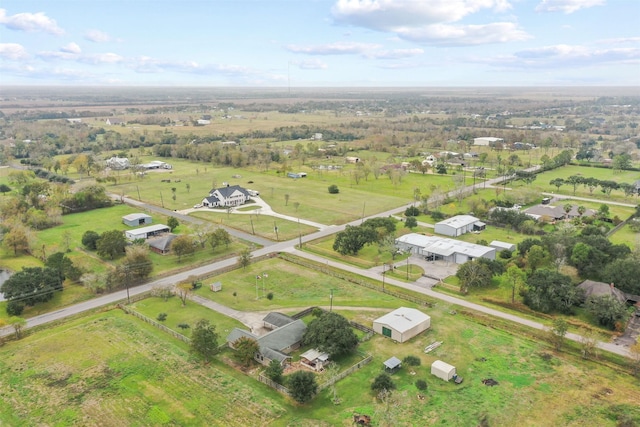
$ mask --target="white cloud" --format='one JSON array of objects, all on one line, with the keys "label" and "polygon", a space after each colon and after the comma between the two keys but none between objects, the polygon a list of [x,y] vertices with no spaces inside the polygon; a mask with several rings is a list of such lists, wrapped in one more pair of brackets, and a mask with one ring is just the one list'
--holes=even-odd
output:
[{"label": "white cloud", "polygon": [[399,27],[418,27],[431,24],[446,22],[456,22],[471,14],[476,13],[484,9],[491,9],[501,12],[512,8],[507,0],[368,0],[338,0],[331,10],[335,19],[343,23],[384,31],[393,31]]},{"label": "white cloud", "polygon": [[56,21],[46,16],[43,12],[33,13],[19,13],[8,17],[5,9],[0,9],[0,24],[2,24],[9,29],[19,31],[36,32],[40,31],[55,35],[60,35],[64,34],[64,30],[57,25]]},{"label": "white cloud", "polygon": [[401,29],[397,32],[403,39],[424,44],[449,46],[478,45],[496,43],[502,43],[512,41],[520,41],[528,39],[532,37],[524,31],[518,28],[517,24],[506,22],[498,22],[484,25],[455,25],[439,24],[431,25],[418,29]]},{"label": "white cloud", "polygon": [[605,4],[606,0],[543,0],[536,7],[536,12],[562,12],[566,14],[571,14],[581,9],[590,8],[596,6],[601,6]]},{"label": "white cloud", "polygon": [[83,55],[78,59],[80,62],[92,64],[110,64],[119,63],[124,61],[124,57],[114,53],[100,53],[102,54],[97,54]]},{"label": "white cloud", "polygon": [[73,42],[70,43],[60,48],[60,51],[70,53],[76,54],[80,54],[81,53],[81,49],[79,45]]},{"label": "white cloud", "polygon": [[112,37],[108,34],[102,31],[94,29],[90,29],[92,30],[89,30],[85,33],[84,38],[89,41],[97,43],[102,43],[112,41]]},{"label": "white cloud", "polygon": [[0,58],[2,58],[15,61],[28,58],[29,56],[23,46],[19,44],[13,43],[0,43]]},{"label": "white cloud", "polygon": [[369,53],[363,55],[370,58],[379,59],[400,59],[412,57],[424,54],[424,50],[420,48],[414,48],[412,49],[404,49],[384,50],[376,51]]},{"label": "white cloud", "polygon": [[640,48],[610,48],[598,49],[588,46],[559,44],[523,50],[510,55],[490,58],[479,58],[470,62],[479,62],[502,67],[527,69],[536,68],[546,68],[550,69],[561,68],[578,68],[614,64],[640,64]]},{"label": "white cloud", "polygon": [[363,54],[368,51],[372,51],[380,48],[381,46],[377,44],[346,42],[337,42],[335,43],[311,46],[306,46],[292,45],[286,46],[286,49],[294,53],[302,53],[312,55],[338,55]]},{"label": "white cloud", "polygon": [[514,22],[491,22],[484,24],[466,25],[458,22],[467,17],[485,10],[489,10],[499,13],[506,11],[512,7],[507,0],[426,0],[422,1],[412,0],[338,0],[332,10],[335,20],[342,23],[395,34],[402,39],[421,44],[451,46],[474,45],[524,40],[531,37]]},{"label": "white cloud", "polygon": [[292,64],[297,65],[300,69],[311,70],[316,70],[325,69],[329,68],[327,64],[319,60],[315,59],[310,59],[312,60],[298,61],[292,61]]}]

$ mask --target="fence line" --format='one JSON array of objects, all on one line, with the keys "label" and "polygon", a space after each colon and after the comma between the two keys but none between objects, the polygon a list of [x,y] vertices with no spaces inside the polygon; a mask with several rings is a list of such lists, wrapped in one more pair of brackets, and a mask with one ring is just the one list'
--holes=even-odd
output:
[{"label": "fence line", "polygon": [[118,307],[124,311],[125,313],[130,314],[155,327],[186,343],[190,343],[190,339],[187,337],[143,315],[137,312],[122,304],[118,304]]},{"label": "fence line", "polygon": [[261,373],[258,376],[258,380],[263,383],[276,390],[288,396],[290,396],[289,389],[284,386],[278,383],[277,383],[266,377]]},{"label": "fence line", "polygon": [[402,299],[421,305],[429,307],[433,307],[433,303],[424,299],[415,297],[399,292],[387,289],[371,283],[342,273],[337,270],[325,267],[316,263],[308,261],[298,257],[283,253],[279,253],[279,257],[284,260],[308,268],[310,268],[328,275],[371,289]]},{"label": "fence line", "polygon": [[356,364],[345,370],[333,377],[329,379],[323,384],[319,385],[318,390],[322,390],[334,384],[338,381],[344,378],[353,372],[368,364],[372,361],[373,357],[370,353],[368,356]]}]

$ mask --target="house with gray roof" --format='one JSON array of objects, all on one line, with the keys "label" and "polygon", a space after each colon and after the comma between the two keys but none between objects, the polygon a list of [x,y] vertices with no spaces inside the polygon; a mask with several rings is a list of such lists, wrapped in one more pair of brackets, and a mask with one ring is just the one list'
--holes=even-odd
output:
[{"label": "house with gray roof", "polygon": [[619,302],[624,303],[628,300],[625,293],[615,287],[613,283],[611,284],[589,280],[585,280],[577,286],[584,291],[585,301],[592,296],[598,297],[605,296],[610,296]]},{"label": "house with gray roof", "polygon": [[260,336],[256,335],[251,332],[238,328],[234,328],[227,337],[226,341],[230,348],[234,348],[233,345],[239,338],[246,337],[255,340],[258,344],[259,348],[259,352],[255,354],[254,359],[263,365],[268,366],[272,360],[276,360],[281,364],[286,364],[291,357],[289,354],[300,347],[306,329],[306,325],[302,320],[298,319],[286,324]]},{"label": "house with gray roof", "polygon": [[[545,219],[545,218],[553,220],[571,219],[581,216],[578,210],[578,205],[571,205],[571,210],[567,213],[564,209],[564,207],[544,204],[538,204],[527,209],[523,212],[535,219]],[[582,216],[587,217],[593,216],[597,213],[591,209],[586,209]]]},{"label": "house with gray roof", "polygon": [[240,206],[250,200],[250,195],[247,190],[237,185],[231,186],[228,185],[223,187],[211,190],[208,196],[203,199],[202,204],[203,206],[211,208],[218,207],[225,207]]},{"label": "house with gray roof", "polygon": [[270,312],[263,320],[263,326],[268,329],[273,330],[286,325],[293,322],[294,319],[284,314],[276,312]]}]

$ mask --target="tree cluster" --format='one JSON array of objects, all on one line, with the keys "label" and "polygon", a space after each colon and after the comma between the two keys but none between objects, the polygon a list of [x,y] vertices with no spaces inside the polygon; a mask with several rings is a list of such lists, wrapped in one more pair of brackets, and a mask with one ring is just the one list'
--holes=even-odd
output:
[{"label": "tree cluster", "polygon": [[379,217],[377,218],[371,218],[367,220],[360,226],[348,226],[341,232],[337,233],[333,246],[333,249],[342,255],[356,255],[365,245],[379,242],[387,236],[392,235],[396,229],[396,222],[393,218],[387,217],[388,218]]},{"label": "tree cluster", "polygon": [[303,344],[313,346],[319,350],[327,353],[333,358],[346,354],[354,350],[358,344],[358,339],[347,319],[337,313],[331,312],[323,312],[320,316],[312,321],[308,326],[303,337]]}]

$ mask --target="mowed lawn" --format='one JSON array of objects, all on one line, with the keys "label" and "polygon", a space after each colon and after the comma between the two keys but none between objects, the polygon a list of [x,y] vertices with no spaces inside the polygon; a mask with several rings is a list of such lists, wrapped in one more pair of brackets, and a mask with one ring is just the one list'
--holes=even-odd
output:
[{"label": "mowed lawn", "polygon": [[[461,313],[454,316],[448,313],[455,306],[440,304],[432,309],[421,309],[431,316],[431,329],[408,342],[399,344],[377,335],[359,347],[360,351],[374,355],[374,360],[337,383],[336,394],[341,401],[339,405],[332,404],[333,392],[328,388],[306,405],[296,404],[256,381],[254,369],[248,375],[217,361],[207,365],[192,359],[185,344],[133,317],[116,310],[87,316],[7,344],[0,349],[0,382],[3,397],[0,401],[0,424],[15,426],[42,425],[95,425],[112,426],[201,425],[230,426],[262,425],[277,426],[349,426],[353,413],[370,414],[377,425],[411,426],[434,425],[461,426],[478,425],[482,419],[495,426],[571,426],[594,425],[600,426],[635,425],[640,421],[640,392],[635,379],[626,373],[560,353],[555,355],[547,346],[479,323]],[[392,356],[402,359],[409,355],[418,357],[422,364],[416,367],[404,366],[391,376],[396,387],[389,402],[380,401],[369,388],[373,379],[383,371],[383,362]],[[430,374],[430,364],[437,359],[453,364],[465,381],[460,385],[444,382]],[[364,308],[339,312],[366,325],[388,310]],[[443,345],[429,354],[423,352],[424,347],[435,341],[444,341]],[[418,390],[414,384],[420,378],[428,384],[425,391]],[[499,384],[488,388],[481,381],[489,377]],[[323,383],[327,376],[321,373],[317,382]]]},{"label": "mowed lawn", "polygon": [[[312,170],[308,165],[291,165],[293,172],[308,172],[307,178],[294,179],[286,177],[274,168],[267,171],[245,168],[217,167],[181,159],[163,159],[172,164],[173,170],[150,171],[141,179],[134,178],[128,171],[120,172],[119,184],[107,186],[107,191],[126,196],[172,210],[183,210],[202,202],[212,188],[221,186],[226,183],[259,191],[260,195],[276,212],[329,225],[345,223],[361,217],[388,210],[409,203],[413,200],[415,188],[419,188],[423,194],[429,194],[433,186],[445,191],[454,188],[453,175],[416,174],[411,172],[395,183],[387,175],[381,174],[377,180],[373,174],[356,182],[352,174],[356,166],[344,164],[341,158],[334,160],[344,169],[338,170]],[[328,194],[328,185],[336,184],[341,191],[337,194]],[[156,157],[145,157],[142,161],[151,161]]]}]

